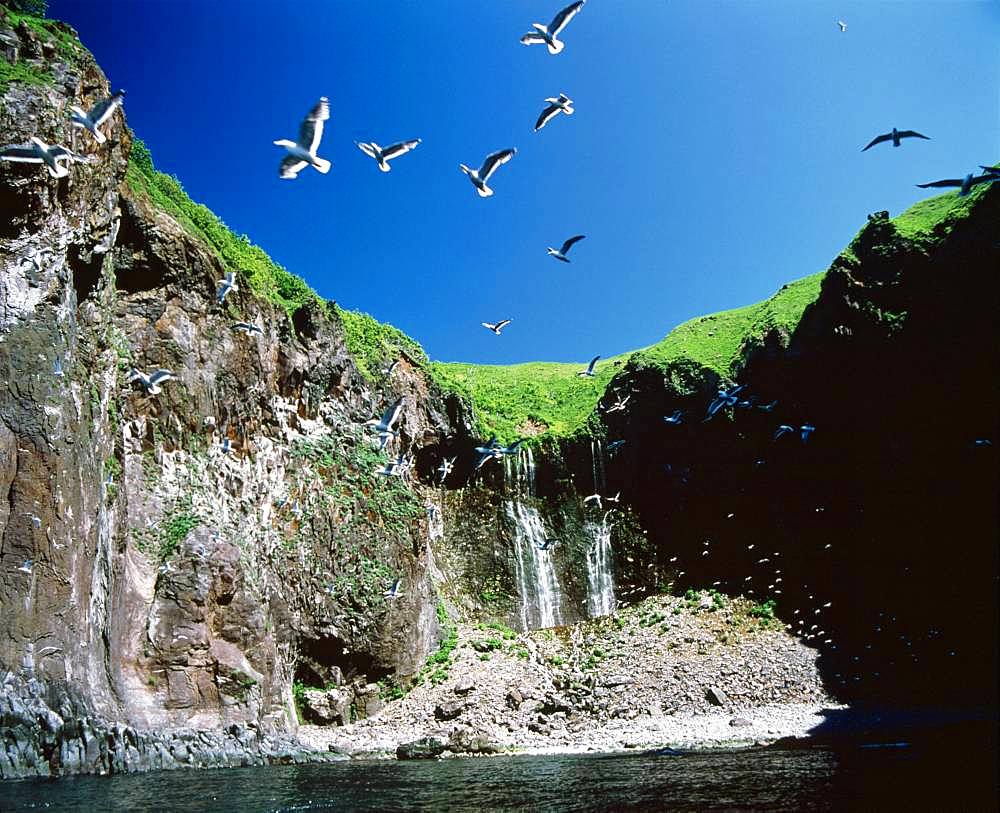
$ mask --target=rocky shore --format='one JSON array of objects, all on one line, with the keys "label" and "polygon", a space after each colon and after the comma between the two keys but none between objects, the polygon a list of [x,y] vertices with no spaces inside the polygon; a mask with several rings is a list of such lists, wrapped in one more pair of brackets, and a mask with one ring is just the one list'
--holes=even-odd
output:
[{"label": "rocky shore", "polygon": [[[787,634],[781,625],[752,603],[702,591],[682,597],[658,596],[608,617],[570,627],[517,634],[499,625],[457,625],[455,648],[445,669],[426,670],[421,682],[400,699],[388,702],[374,715],[343,726],[304,725],[298,736],[310,746],[356,757],[412,757],[505,752],[547,753],[618,750],[664,746],[691,748],[752,745],[785,737],[802,737],[821,722],[820,710],[840,707],[825,693],[816,666],[816,652]],[[322,699],[312,692],[310,703]]]}]

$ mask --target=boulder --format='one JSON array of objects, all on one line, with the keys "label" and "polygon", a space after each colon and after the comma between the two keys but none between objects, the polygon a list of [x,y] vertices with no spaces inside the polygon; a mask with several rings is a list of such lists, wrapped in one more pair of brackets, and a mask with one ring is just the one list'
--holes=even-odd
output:
[{"label": "boulder", "polygon": [[381,710],[384,704],[380,697],[380,690],[377,684],[371,683],[355,688],[355,708],[358,719],[364,719],[375,715]]},{"label": "boulder", "polygon": [[454,694],[462,696],[469,694],[476,688],[475,682],[470,678],[464,678],[457,683],[453,689]]},{"label": "boulder", "polygon": [[509,707],[516,710],[524,702],[524,698],[520,691],[515,687],[511,687],[508,691],[506,697],[506,702]]},{"label": "boulder", "polygon": [[465,703],[461,701],[447,701],[439,704],[435,707],[434,714],[435,718],[440,721],[445,721],[452,720],[460,716],[466,707]]},{"label": "boulder", "polygon": [[706,698],[712,705],[721,706],[725,705],[729,702],[729,698],[722,689],[713,686],[706,689],[705,694]]},{"label": "boulder", "polygon": [[408,743],[400,744],[397,748],[396,753],[397,759],[404,760],[427,759],[438,758],[446,749],[448,743],[437,737],[425,737]]},{"label": "boulder", "polygon": [[477,754],[498,753],[502,751],[502,747],[489,739],[488,735],[460,725],[452,732],[448,742],[448,749],[454,753],[464,753]]},{"label": "boulder", "polygon": [[345,725],[350,722],[349,718],[350,708],[353,697],[352,692],[339,689],[305,689],[301,705],[302,716],[306,721],[321,725]]},{"label": "boulder", "polygon": [[729,722],[730,727],[748,727],[752,726],[752,722],[742,717],[733,717]]}]

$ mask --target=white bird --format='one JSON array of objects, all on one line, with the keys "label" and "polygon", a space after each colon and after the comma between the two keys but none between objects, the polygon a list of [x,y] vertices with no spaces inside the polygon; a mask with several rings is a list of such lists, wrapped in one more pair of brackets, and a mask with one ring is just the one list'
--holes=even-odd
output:
[{"label": "white bird", "polygon": [[842,20],[838,20],[837,23],[840,29],[841,33],[842,33],[846,32],[847,28],[847,23]]},{"label": "white bird", "polygon": [[603,509],[602,498],[600,494],[593,494],[584,498],[583,503],[596,502],[599,511]]},{"label": "white bird", "polygon": [[459,164],[461,171],[465,173],[476,188],[480,197],[488,197],[494,194],[493,190],[487,185],[488,180],[501,165],[507,163],[516,153],[515,147],[495,152],[487,156],[479,170],[471,169],[464,164]]},{"label": "white bird", "polygon": [[245,333],[248,336],[256,335],[263,336],[263,330],[258,326],[254,324],[246,322],[238,322],[232,325],[232,329],[238,331]]},{"label": "white bird", "polygon": [[51,176],[57,178],[67,177],[69,170],[59,162],[92,162],[92,157],[79,155],[64,147],[57,145],[50,146],[37,137],[31,136],[30,144],[16,145],[8,145],[0,149],[0,160],[15,162],[45,164]]},{"label": "white bird", "polygon": [[41,518],[27,511],[24,515],[29,518],[32,524],[35,529],[41,529]]},{"label": "white bird", "polygon": [[585,238],[585,235],[576,235],[566,240],[558,250],[551,247],[547,247],[547,254],[558,260],[568,263],[570,262],[566,254],[574,244]]},{"label": "white bird", "polygon": [[33,570],[33,560],[29,559],[24,561],[22,565],[18,569],[19,572],[22,572],[30,575]]},{"label": "white bird", "polygon": [[568,97],[564,93],[560,92],[558,97],[549,97],[544,100],[549,104],[542,112],[535,124],[534,131],[537,132],[547,124],[550,120],[561,112],[566,115],[572,115],[575,111],[573,107],[573,100]]},{"label": "white bird", "polygon": [[384,597],[390,599],[394,599],[398,596],[399,592],[399,588],[401,583],[401,579],[397,578],[393,583],[389,590],[385,591],[383,594]]},{"label": "white bird", "polygon": [[398,358],[391,362],[388,366],[382,369],[382,373],[387,376],[391,376],[393,371],[399,362]]},{"label": "white bird", "polygon": [[400,397],[386,409],[380,419],[373,418],[365,422],[364,426],[374,427],[380,436],[395,436],[398,434],[392,427],[397,420],[402,410],[403,402],[403,398]]},{"label": "white bird", "polygon": [[443,459],[437,470],[440,474],[440,478],[439,482],[443,483],[444,481],[452,471],[454,464],[458,456],[447,459]]},{"label": "white bird", "polygon": [[414,149],[422,142],[419,138],[394,144],[384,148],[373,142],[368,143],[360,142],[355,142],[359,149],[367,155],[375,159],[380,170],[387,173],[392,169],[388,162]]},{"label": "white bird", "polygon": [[593,358],[590,362],[586,370],[582,370],[576,373],[577,377],[594,377],[595,374],[594,370],[596,362],[600,359],[599,355]]},{"label": "white bird", "polygon": [[492,323],[482,322],[481,325],[495,333],[496,335],[500,335],[501,331],[506,325],[510,324],[512,320],[508,319],[504,319],[496,323]]},{"label": "white bird", "polygon": [[217,293],[217,302],[221,304],[229,293],[238,289],[236,282],[236,276],[235,272],[227,272],[224,279],[215,281],[220,287]]},{"label": "white bird", "polygon": [[545,43],[550,54],[556,55],[564,49],[564,43],[558,39],[558,35],[581,9],[585,4],[586,0],[577,0],[559,11],[548,26],[538,23],[531,24],[534,30],[523,35],[520,40],[524,45],[539,44]]},{"label": "white bird", "polygon": [[160,384],[168,380],[177,378],[171,371],[164,369],[158,369],[148,376],[144,373],[135,368],[132,368],[125,383],[131,383],[137,381],[141,384],[146,391],[148,395],[157,395],[161,390]]},{"label": "white bird", "polygon": [[611,413],[617,411],[623,411],[631,397],[630,393],[623,398],[619,397],[616,403],[606,408],[605,413]]},{"label": "white bird", "polygon": [[294,142],[287,139],[274,140],[274,144],[285,148],[289,154],[280,163],[279,177],[283,179],[295,179],[298,173],[308,165],[312,165],[316,170],[324,174],[328,172],[331,166],[331,162],[318,157],[316,153],[324,130],[324,122],[329,119],[329,100],[322,96],[301,124],[298,141]]},{"label": "white bird", "polygon": [[98,128],[108,120],[122,103],[125,94],[125,90],[119,90],[111,96],[100,101],[88,113],[78,107],[71,104],[70,108],[73,113],[71,119],[74,127],[85,129],[91,133],[99,144],[105,143],[106,138]]}]

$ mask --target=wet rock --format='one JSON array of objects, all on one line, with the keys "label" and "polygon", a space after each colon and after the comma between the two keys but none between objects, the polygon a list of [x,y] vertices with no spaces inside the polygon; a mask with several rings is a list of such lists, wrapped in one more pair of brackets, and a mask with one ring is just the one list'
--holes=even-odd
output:
[{"label": "wet rock", "polygon": [[397,748],[396,753],[397,759],[404,760],[431,759],[438,757],[447,749],[447,742],[438,737],[425,737],[408,743],[400,744]]}]

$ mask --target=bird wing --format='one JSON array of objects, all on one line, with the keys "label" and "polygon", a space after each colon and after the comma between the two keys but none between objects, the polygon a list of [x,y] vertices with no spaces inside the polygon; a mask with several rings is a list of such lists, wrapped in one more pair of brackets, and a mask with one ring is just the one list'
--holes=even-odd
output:
[{"label": "bird wing", "polygon": [[490,323],[485,322],[481,322],[481,325],[488,329],[492,330],[496,330],[497,325]]},{"label": "bird wing", "polygon": [[897,133],[898,137],[902,138],[907,137],[915,137],[927,140],[930,140],[930,138],[915,131],[911,130],[907,130],[903,131],[898,131]]},{"label": "bird wing", "polygon": [[578,0],[563,9],[553,18],[548,28],[550,34],[554,39],[566,26],[571,20],[582,8],[587,0]]},{"label": "bird wing", "polygon": [[504,319],[496,324],[496,328],[498,331],[507,325],[510,324],[512,320],[508,319]]},{"label": "bird wing", "polygon": [[401,142],[391,145],[383,150],[383,160],[388,161],[405,153],[415,148],[420,142],[420,138],[412,140]]},{"label": "bird wing", "polygon": [[279,171],[279,177],[283,179],[291,179],[296,178],[298,173],[308,165],[308,163],[292,156],[288,155],[281,161]]},{"label": "bird wing", "polygon": [[487,156],[479,172],[481,180],[486,183],[499,166],[509,161],[516,153],[516,149],[510,148],[493,153]]},{"label": "bird wing", "polygon": [[362,152],[372,158],[376,158],[376,153],[372,145],[368,143],[360,142],[356,142],[356,144]]},{"label": "bird wing", "polygon": [[391,429],[393,423],[397,420],[402,408],[403,402],[403,398],[399,398],[389,407],[386,410],[382,417],[381,422],[387,429]]},{"label": "bird wing", "polygon": [[118,91],[110,97],[99,102],[93,107],[89,114],[89,117],[96,127],[107,121],[114,112],[117,107],[121,105],[124,95],[124,91]]},{"label": "bird wing", "polygon": [[310,153],[314,155],[319,145],[323,132],[325,121],[329,119],[329,103],[327,97],[322,97],[310,112],[301,124],[298,144]]},{"label": "bird wing", "polygon": [[165,369],[158,369],[149,376],[149,382],[151,386],[154,386],[160,382],[174,378],[174,374],[170,371]]},{"label": "bird wing", "polygon": [[594,367],[596,363],[600,358],[599,354],[593,358],[590,362],[587,369],[588,372],[593,372]]},{"label": "bird wing", "polygon": [[523,35],[520,39],[521,43],[526,45],[546,43],[545,37],[536,31],[532,31]]},{"label": "bird wing", "polygon": [[996,175],[1000,174],[1000,167],[995,166],[991,166],[979,165],[984,172],[989,175]]},{"label": "bird wing", "polygon": [[55,161],[64,160],[90,163],[93,157],[80,155],[65,147],[60,145],[54,145],[49,150],[49,154]]},{"label": "bird wing", "polygon": [[566,254],[573,245],[586,237],[583,235],[577,235],[570,238],[564,242],[559,253]]},{"label": "bird wing", "polygon": [[916,185],[920,188],[954,187],[960,187],[964,184],[964,179],[945,179],[937,181]]},{"label": "bird wing", "polygon": [[33,146],[10,145],[0,149],[0,159],[9,161],[35,163],[42,163],[42,159],[36,152]]},{"label": "bird wing", "polygon": [[536,132],[546,125],[546,123],[559,113],[560,109],[559,105],[550,105],[543,110],[536,122],[534,129]]},{"label": "bird wing", "polygon": [[865,151],[877,144],[886,141],[891,140],[892,136],[891,133],[885,133],[877,136],[866,146],[861,151]]}]

